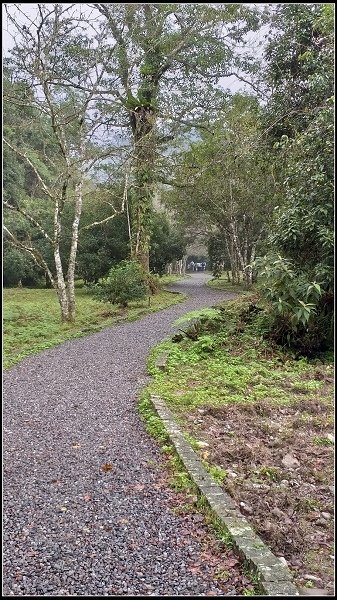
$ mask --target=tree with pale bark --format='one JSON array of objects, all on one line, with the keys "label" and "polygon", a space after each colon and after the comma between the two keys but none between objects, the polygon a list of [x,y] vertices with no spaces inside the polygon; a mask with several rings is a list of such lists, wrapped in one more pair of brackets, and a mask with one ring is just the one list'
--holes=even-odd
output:
[{"label": "tree with pale bark", "polygon": [[233,97],[219,115],[212,132],[203,134],[201,140],[192,143],[189,149],[182,152],[174,160],[177,166],[171,179],[171,185],[163,195],[166,205],[174,209],[179,219],[184,222],[186,227],[199,225],[201,231],[205,231],[206,239],[216,236],[218,245],[222,239],[222,255],[226,257],[232,273],[233,283],[239,283],[242,272],[248,285],[252,284],[252,266],[258,247],[267,236],[270,219],[277,201],[277,189],[274,181],[272,167],[269,163],[260,122],[261,118],[260,109],[255,97],[238,95]]},{"label": "tree with pale bark", "polygon": [[[78,24],[83,16],[74,5],[61,5],[37,4],[34,22],[18,4],[7,7],[8,18],[15,33],[15,42],[8,68],[11,80],[5,88],[4,104],[8,112],[11,106],[24,110],[29,109],[34,128],[43,133],[45,141],[39,149],[21,134],[19,120],[5,130],[4,147],[20,163],[25,165],[35,183],[35,198],[19,197],[4,200],[5,211],[4,228],[6,240],[15,247],[29,254],[37,265],[45,272],[56,291],[60,305],[62,321],[74,321],[76,312],[75,289],[75,271],[83,201],[88,179],[96,168],[108,158],[119,156],[121,151],[110,143],[104,145],[99,137],[104,121],[98,107],[96,94],[106,70],[102,52],[105,58],[111,57],[115,49],[111,46],[105,53],[104,42],[104,31],[82,31]],[[48,262],[29,234],[23,238],[14,233],[6,219],[6,211],[19,215],[27,221],[36,234],[44,239],[53,255],[54,268],[50,268]],[[72,213],[70,244],[66,267],[61,257],[61,246],[64,233],[64,212]],[[124,207],[127,190],[127,181],[122,199],[109,198],[110,212],[105,221],[114,218]],[[95,227],[100,222],[94,221],[85,227]]]}]

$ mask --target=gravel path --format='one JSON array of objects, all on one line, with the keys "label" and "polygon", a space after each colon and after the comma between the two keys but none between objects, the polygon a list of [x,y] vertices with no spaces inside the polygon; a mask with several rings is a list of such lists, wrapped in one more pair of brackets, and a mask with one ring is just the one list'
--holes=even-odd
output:
[{"label": "gravel path", "polygon": [[[200,574],[189,569],[201,552],[200,543],[187,532],[182,518],[170,509],[171,490],[161,483],[163,477],[159,448],[145,431],[137,413],[136,402],[140,389],[147,382],[146,359],[150,348],[172,332],[172,321],[186,312],[213,304],[234,295],[205,288],[206,274],[197,274],[171,287],[189,294],[187,301],[134,322],[115,326],[93,335],[68,342],[27,359],[4,374],[4,484],[3,595],[94,595],[208,595],[224,595],[204,561]],[[100,467],[110,463],[113,470],[105,472]]]}]

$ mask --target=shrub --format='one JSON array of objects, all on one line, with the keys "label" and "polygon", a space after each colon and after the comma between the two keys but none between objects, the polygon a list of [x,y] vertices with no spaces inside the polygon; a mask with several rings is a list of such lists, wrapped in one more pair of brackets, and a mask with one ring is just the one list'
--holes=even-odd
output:
[{"label": "shrub", "polygon": [[146,274],[138,263],[134,261],[122,261],[120,264],[110,270],[106,279],[91,288],[95,297],[102,301],[109,302],[113,304],[118,304],[123,307],[127,307],[129,301],[146,298],[148,290]]},{"label": "shrub", "polygon": [[310,354],[325,348],[330,338],[329,331],[331,327],[326,308],[326,296],[318,283],[308,281],[304,275],[296,272],[291,261],[279,256],[271,256],[262,258],[256,260],[256,265],[259,270],[259,275],[264,278],[262,292],[269,303],[271,320],[270,321],[270,330],[266,337],[272,337],[277,343],[289,346],[305,354]]}]

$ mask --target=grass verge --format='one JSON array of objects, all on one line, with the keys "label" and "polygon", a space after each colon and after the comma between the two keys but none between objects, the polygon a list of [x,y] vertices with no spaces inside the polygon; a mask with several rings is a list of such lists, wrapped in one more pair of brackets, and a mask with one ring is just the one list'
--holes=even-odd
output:
[{"label": "grass verge", "polygon": [[[76,292],[77,310],[77,316],[74,324],[62,324],[60,320],[60,310],[54,289],[38,289],[16,288],[5,289],[3,293],[4,306],[3,311],[3,348],[4,356],[3,365],[5,369],[13,366],[28,356],[58,345],[67,340],[87,335],[96,332],[120,322],[136,320],[147,314],[161,310],[184,300],[186,296],[182,294],[174,294],[162,289],[152,297],[150,307],[148,300],[131,302],[127,309],[122,309],[115,305],[97,301],[86,291],[84,287],[78,284]],[[161,278],[161,286],[172,284],[182,278],[175,276]]]},{"label": "grass verge", "polygon": [[[149,370],[153,377],[147,391],[164,399],[174,414],[182,430],[209,470],[235,501],[237,506],[250,521],[258,534],[277,556],[285,558],[298,586],[310,587],[310,583],[330,592],[333,580],[333,446],[333,367],[331,354],[322,355],[313,360],[297,357],[290,352],[270,344],[261,334],[263,315],[257,295],[251,292],[225,304],[217,311],[212,310],[185,316],[185,335],[174,336],[153,349],[149,359]],[[169,355],[165,372],[156,368],[156,358],[164,351]]]}]

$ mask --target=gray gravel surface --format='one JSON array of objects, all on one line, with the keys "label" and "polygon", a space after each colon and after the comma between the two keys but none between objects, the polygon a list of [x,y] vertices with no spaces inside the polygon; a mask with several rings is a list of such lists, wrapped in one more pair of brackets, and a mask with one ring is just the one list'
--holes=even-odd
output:
[{"label": "gray gravel surface", "polygon": [[[3,592],[4,596],[137,595],[224,595],[205,561],[197,575],[190,567],[201,553],[200,542],[186,532],[182,518],[174,513],[170,506],[171,490],[161,484],[163,474],[159,449],[146,432],[137,412],[136,403],[141,387],[147,382],[146,361],[150,348],[174,331],[171,324],[180,315],[235,295],[205,288],[206,274],[197,274],[171,287],[189,294],[187,301],[134,322],[111,327],[88,337],[74,340],[26,359],[4,374],[4,481]],[[101,467],[110,463],[113,470],[104,472]]]}]

